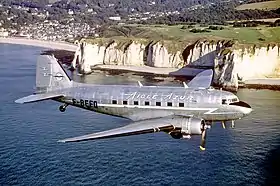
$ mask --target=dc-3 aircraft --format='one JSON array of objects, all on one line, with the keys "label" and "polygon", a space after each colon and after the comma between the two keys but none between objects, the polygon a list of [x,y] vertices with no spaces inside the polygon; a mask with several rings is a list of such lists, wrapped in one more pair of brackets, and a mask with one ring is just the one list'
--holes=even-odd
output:
[{"label": "dc-3 aircraft", "polygon": [[72,81],[62,67],[57,61],[55,57],[47,55],[40,55],[37,60],[36,75],[36,90],[34,94],[22,98],[15,101],[17,103],[28,103],[41,101],[51,99],[63,103],[59,108],[61,112],[65,111],[67,106],[70,105],[93,111],[100,113],[127,118],[131,120],[131,124],[119,128],[67,139],[59,140],[59,142],[77,142],[82,141],[125,136],[157,132],[161,131],[171,135],[174,139],[185,138],[190,138],[191,135],[201,135],[201,140],[200,149],[205,151],[206,131],[211,125],[212,121],[220,121],[224,124],[225,121],[233,121],[241,118],[251,113],[252,109],[248,104],[239,100],[237,96],[230,92],[214,89],[210,87],[212,80],[213,70],[206,70],[200,73],[187,84],[181,87],[151,86],[144,86],[139,82],[136,86],[126,85],[107,85],[85,84]]}]

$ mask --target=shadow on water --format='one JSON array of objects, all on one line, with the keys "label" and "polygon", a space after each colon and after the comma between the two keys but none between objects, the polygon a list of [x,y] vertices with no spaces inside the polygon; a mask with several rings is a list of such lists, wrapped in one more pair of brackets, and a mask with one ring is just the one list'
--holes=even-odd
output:
[{"label": "shadow on water", "polygon": [[266,155],[264,160],[261,164],[261,167],[263,167],[264,179],[264,185],[279,185],[280,179],[280,138],[278,138],[276,144],[275,148],[272,149],[268,151],[267,155]]}]

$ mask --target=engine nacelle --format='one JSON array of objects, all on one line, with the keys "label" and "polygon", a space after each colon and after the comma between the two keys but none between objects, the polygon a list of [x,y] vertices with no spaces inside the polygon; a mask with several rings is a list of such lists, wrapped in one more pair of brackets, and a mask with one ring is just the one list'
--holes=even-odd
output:
[{"label": "engine nacelle", "polygon": [[183,135],[200,135],[202,133],[201,129],[203,120],[201,119],[191,117],[189,118],[182,118],[181,127],[182,125],[181,131]]},{"label": "engine nacelle", "polygon": [[180,130],[176,129],[170,132],[170,134],[173,138],[178,139],[179,139],[186,135],[201,135],[202,131],[201,129],[202,127],[202,123],[204,122],[202,119],[190,117],[181,117],[183,118],[179,118],[174,121],[176,124],[174,125],[180,127]]}]

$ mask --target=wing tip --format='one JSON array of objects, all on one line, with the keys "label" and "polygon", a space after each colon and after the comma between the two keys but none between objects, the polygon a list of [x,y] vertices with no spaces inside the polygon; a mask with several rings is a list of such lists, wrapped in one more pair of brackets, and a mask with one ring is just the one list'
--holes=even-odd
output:
[{"label": "wing tip", "polygon": [[27,103],[26,98],[27,97],[23,97],[21,98],[20,98],[14,101],[14,102],[18,104],[22,104]]},{"label": "wing tip", "polygon": [[75,142],[79,142],[89,140],[87,139],[82,139],[72,138],[69,138],[65,139],[59,140],[56,142],[62,143]]},{"label": "wing tip", "polygon": [[68,141],[66,140],[59,140],[56,142],[61,143],[66,143]]},{"label": "wing tip", "polygon": [[14,101],[15,103],[19,104],[23,104],[24,102],[20,99],[18,99]]}]

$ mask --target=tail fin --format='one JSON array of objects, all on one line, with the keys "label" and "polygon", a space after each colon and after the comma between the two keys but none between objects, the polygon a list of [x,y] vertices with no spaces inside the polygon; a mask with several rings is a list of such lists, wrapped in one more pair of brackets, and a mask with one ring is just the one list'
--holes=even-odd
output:
[{"label": "tail fin", "polygon": [[18,103],[28,103],[41,101],[49,99],[59,98],[64,96],[66,95],[64,95],[58,91],[59,92],[51,92],[53,91],[62,89],[73,86],[72,85],[72,81],[64,70],[63,68],[58,62],[54,56],[44,55],[40,55],[37,60],[36,75],[36,90],[35,94],[24,97],[16,100],[15,102]]},{"label": "tail fin", "polygon": [[213,77],[213,71],[212,69],[208,69],[208,70],[203,71],[196,75],[186,86],[185,82],[184,85],[187,89],[187,87],[200,88],[209,88],[211,85]]},{"label": "tail fin", "polygon": [[46,55],[40,55],[37,60],[36,75],[36,93],[45,93],[53,91],[53,90],[57,90],[65,88],[72,86],[72,81],[63,68],[54,56]]}]

